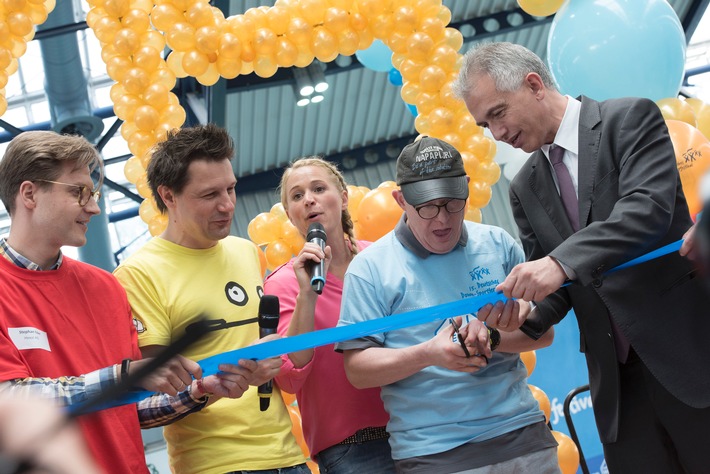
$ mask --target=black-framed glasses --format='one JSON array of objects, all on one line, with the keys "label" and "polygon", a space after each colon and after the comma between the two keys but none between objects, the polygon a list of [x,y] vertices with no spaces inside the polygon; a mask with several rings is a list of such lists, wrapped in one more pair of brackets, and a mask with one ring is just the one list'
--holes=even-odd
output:
[{"label": "black-framed glasses", "polygon": [[87,205],[92,196],[97,204],[100,200],[101,194],[100,190],[92,189],[85,185],[80,185],[60,182],[49,180],[39,179],[33,181],[36,181],[67,186],[73,187],[79,189],[78,200],[79,205],[83,207]]},{"label": "black-framed glasses", "polygon": [[451,199],[440,205],[432,204],[428,204],[415,208],[419,216],[424,219],[433,219],[439,215],[441,208],[445,208],[449,214],[454,214],[463,210],[467,200],[457,199]]}]

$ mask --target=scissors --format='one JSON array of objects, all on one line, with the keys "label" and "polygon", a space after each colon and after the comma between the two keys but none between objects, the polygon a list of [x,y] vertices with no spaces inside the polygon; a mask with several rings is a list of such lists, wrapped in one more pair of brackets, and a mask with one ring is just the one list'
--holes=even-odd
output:
[{"label": "scissors", "polygon": [[455,321],[454,318],[449,318],[449,320],[452,325],[454,329],[454,332],[467,358],[470,358],[471,355],[466,346],[463,339],[460,334],[459,329],[459,327]]}]

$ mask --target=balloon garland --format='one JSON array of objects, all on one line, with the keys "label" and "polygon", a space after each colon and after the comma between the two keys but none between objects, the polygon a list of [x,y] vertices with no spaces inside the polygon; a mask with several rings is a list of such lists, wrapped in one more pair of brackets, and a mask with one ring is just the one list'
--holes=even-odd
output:
[{"label": "balloon garland", "polygon": [[[495,145],[474,122],[462,102],[453,96],[451,86],[457,76],[461,58],[462,35],[455,29],[446,27],[451,19],[451,12],[437,0],[277,0],[274,6],[251,8],[244,13],[227,18],[206,0],[88,0],[91,7],[86,20],[101,43],[108,74],[117,83],[110,89],[116,115],[124,121],[121,132],[133,156],[125,164],[126,177],[146,200],[141,204],[140,215],[155,236],[166,226],[166,217],[158,213],[146,182],[145,171],[150,159],[150,148],[165,137],[168,130],[181,126],[186,114],[171,91],[178,77],[194,76],[202,85],[213,85],[220,77],[229,78],[253,72],[262,77],[270,77],[281,67],[305,67],[315,59],[328,63],[340,55],[350,55],[368,48],[376,38],[393,51],[391,62],[402,74],[402,99],[419,110],[415,124],[417,132],[446,140],[462,152],[471,181],[468,216],[480,221],[480,209],[490,201],[491,187],[500,177],[500,169],[494,161]],[[165,60],[160,54],[166,45],[172,50]]]},{"label": "balloon garland", "polygon": [[6,112],[7,108],[6,88],[9,77],[17,71],[19,65],[18,60],[26,51],[28,42],[34,38],[35,26],[45,22],[49,13],[55,8],[55,0],[5,0],[0,3],[0,117]]}]

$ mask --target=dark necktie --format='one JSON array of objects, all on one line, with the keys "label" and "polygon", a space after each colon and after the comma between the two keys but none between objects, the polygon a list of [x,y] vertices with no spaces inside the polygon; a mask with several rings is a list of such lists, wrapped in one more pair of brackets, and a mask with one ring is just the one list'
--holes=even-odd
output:
[{"label": "dark necktie", "polygon": [[[579,221],[578,200],[569,171],[563,162],[563,158],[565,150],[563,147],[553,145],[550,150],[550,160],[556,175],[560,191],[560,196],[574,232],[579,231]],[[618,327],[611,315],[610,320],[618,360],[623,363],[627,360],[630,346],[629,342]]]},{"label": "dark necktie", "polygon": [[563,162],[563,158],[565,150],[563,147],[553,145],[550,150],[550,160],[556,175],[562,202],[569,220],[575,232],[579,230],[579,219],[578,200],[569,171]]}]

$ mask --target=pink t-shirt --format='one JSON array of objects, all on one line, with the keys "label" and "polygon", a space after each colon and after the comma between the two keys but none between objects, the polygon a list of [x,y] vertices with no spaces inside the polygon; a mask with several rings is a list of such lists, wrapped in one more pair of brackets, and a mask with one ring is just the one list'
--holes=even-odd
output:
[{"label": "pink t-shirt", "polygon": [[[312,456],[338,443],[364,427],[385,427],[389,419],[381,401],[379,388],[359,390],[350,384],[345,373],[342,354],[335,351],[331,344],[315,348],[313,359],[304,367],[296,369],[286,354],[282,356],[284,363],[276,382],[282,390],[296,395],[302,418],[304,437]],[[291,261],[274,270],[265,280],[264,289],[266,294],[278,295],[280,303],[280,318],[278,332],[284,335],[288,329],[294,310],[299,289]],[[339,318],[343,281],[328,272],[323,292],[317,299],[314,326],[317,330],[335,327]],[[359,242],[359,250],[370,244]]]}]

